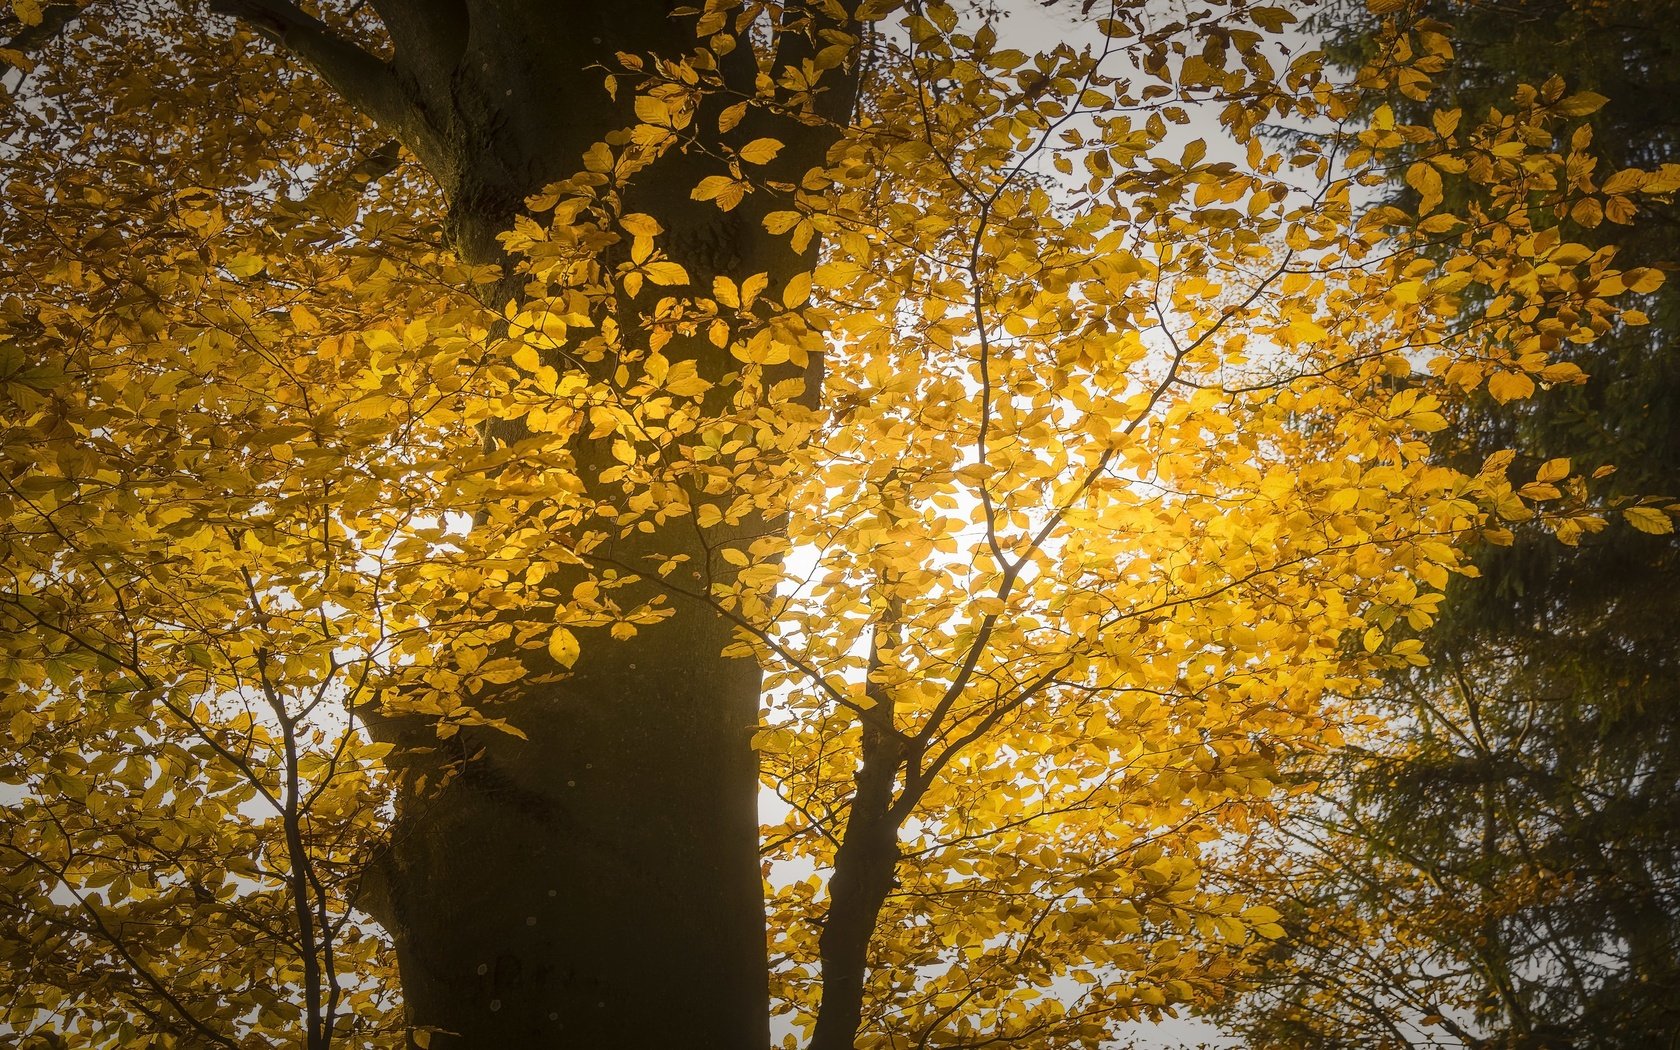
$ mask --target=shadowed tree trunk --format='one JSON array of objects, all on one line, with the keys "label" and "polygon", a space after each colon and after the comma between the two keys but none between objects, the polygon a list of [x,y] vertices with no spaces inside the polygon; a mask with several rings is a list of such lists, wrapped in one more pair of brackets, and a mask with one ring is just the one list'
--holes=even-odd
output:
[{"label": "shadowed tree trunk", "polygon": [[[758,716],[759,674],[752,662],[720,656],[731,632],[710,609],[695,603],[629,642],[593,647],[560,685],[527,685],[500,710],[529,740],[492,732],[469,735],[465,750],[478,753],[443,791],[405,794],[382,867],[379,914],[395,940],[410,1020],[436,1050],[518,1050],[529,1047],[759,1050],[768,1044],[766,960],[752,730]],[[441,186],[449,205],[448,234],[468,261],[501,262],[495,235],[510,227],[529,194],[580,169],[584,150],[634,121],[627,90],[610,99],[602,82],[617,53],[678,58],[695,49],[694,23],[660,0],[375,0],[393,51],[383,60],[283,0],[214,0],[214,9],[242,19],[305,62],[420,159]],[[660,244],[705,289],[717,273],[768,273],[772,290],[815,261],[765,234],[761,219],[776,204],[761,192],[728,213],[688,196],[700,178],[726,170],[707,150],[673,151],[635,179],[625,209],[654,215],[669,231]],[[767,135],[787,144],[768,174],[791,182],[822,158],[851,105],[856,63],[822,98],[824,126],[756,110],[727,137],[736,144]],[[698,555],[692,527],[685,522],[609,551],[614,560],[636,566],[648,552]],[[723,61],[732,91],[751,97],[759,69],[745,41]],[[713,378],[726,370],[727,353],[697,339],[665,348],[668,357],[691,356]],[[796,64],[812,54],[812,32],[782,33],[774,65]],[[715,111],[696,120],[695,134],[721,141]],[[587,485],[597,454],[580,447],[577,460]]]}]

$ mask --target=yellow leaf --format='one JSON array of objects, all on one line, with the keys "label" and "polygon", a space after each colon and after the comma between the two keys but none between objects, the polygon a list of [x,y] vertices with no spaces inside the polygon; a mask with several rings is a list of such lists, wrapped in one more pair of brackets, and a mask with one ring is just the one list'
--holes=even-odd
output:
[{"label": "yellow leaf", "polygon": [[1634,168],[1627,168],[1619,171],[1607,178],[1600,187],[1601,192],[1608,194],[1624,194],[1638,189],[1646,183],[1649,177],[1647,172]]},{"label": "yellow leaf", "polygon": [[1484,475],[1503,474],[1514,460],[1516,451],[1507,449],[1498,451],[1488,456],[1481,468],[1480,473]]},{"label": "yellow leaf", "polygon": [[1572,95],[1559,101],[1554,107],[1558,113],[1567,116],[1584,116],[1592,114],[1605,105],[1609,100],[1606,96],[1590,91],[1584,91]]},{"label": "yellow leaf", "polygon": [[658,126],[668,126],[670,119],[670,111],[664,102],[659,99],[646,95],[639,95],[634,101],[634,110],[638,119],[646,123]]},{"label": "yellow leaf", "polygon": [[1489,392],[1498,402],[1505,403],[1529,397],[1534,393],[1535,387],[1533,381],[1524,374],[1501,370],[1489,377],[1487,384]]},{"label": "yellow leaf", "polygon": [[1600,225],[1604,216],[1603,207],[1597,199],[1588,197],[1578,200],[1570,210],[1570,218],[1581,226],[1591,229]]},{"label": "yellow leaf", "polygon": [[424,346],[431,330],[425,318],[416,318],[405,326],[402,337],[402,345],[408,349],[415,349]]},{"label": "yellow leaf", "polygon": [[591,172],[602,173],[610,171],[613,165],[613,155],[610,147],[601,141],[590,146],[583,156],[586,170]]},{"label": "yellow leaf", "polygon": [[1674,523],[1670,516],[1658,508],[1645,506],[1624,508],[1623,515],[1626,521],[1639,531],[1659,535],[1674,532]]},{"label": "yellow leaf", "polygon": [[1651,268],[1637,268],[1628,271],[1623,275],[1624,283],[1629,290],[1639,294],[1647,294],[1656,290],[1664,284],[1665,276],[1661,271]]},{"label": "yellow leaf", "polygon": [[1440,204],[1443,198],[1443,181],[1439,171],[1426,162],[1419,161],[1410,165],[1406,171],[1405,180],[1420,195],[1419,214],[1427,214]]},{"label": "yellow leaf", "polygon": [[547,647],[550,656],[563,667],[570,668],[574,666],[580,654],[579,644],[574,634],[565,627],[555,627],[549,637]]},{"label": "yellow leaf", "polygon": [[1664,163],[1651,173],[1641,189],[1645,194],[1665,194],[1680,189],[1680,164]]},{"label": "yellow leaf", "polygon": [[748,107],[748,103],[740,102],[725,108],[720,114],[718,120],[718,129],[721,134],[726,134],[737,126],[746,114]]},{"label": "yellow leaf", "polygon": [[512,360],[514,364],[528,372],[535,372],[541,365],[540,355],[535,348],[527,344],[521,344],[517,350],[512,354]]},{"label": "yellow leaf", "polygon": [[790,279],[784,289],[782,295],[782,300],[785,306],[790,309],[796,309],[802,306],[809,300],[812,289],[812,276],[810,272],[801,272]]},{"label": "yellow leaf", "polygon": [[663,232],[662,226],[651,216],[644,213],[628,213],[619,219],[620,226],[634,236],[652,238]]},{"label": "yellow leaf", "polygon": [[1295,22],[1299,20],[1296,14],[1283,7],[1267,6],[1250,8],[1248,14],[1256,24],[1271,32],[1277,32],[1282,30],[1284,26]]},{"label": "yellow leaf", "polygon": [[1541,466],[1536,476],[1536,480],[1540,482],[1556,482],[1567,476],[1570,470],[1571,462],[1570,458],[1556,458],[1548,461]]},{"label": "yellow leaf", "polygon": [[652,283],[663,286],[682,285],[689,282],[688,272],[680,264],[667,260],[660,260],[643,265],[642,270]]},{"label": "yellow leaf", "polygon": [[780,210],[768,213],[763,220],[763,224],[768,232],[779,235],[791,231],[802,219],[800,212],[788,210]]},{"label": "yellow leaf", "polygon": [[783,147],[783,143],[771,138],[757,138],[746,144],[737,151],[737,156],[743,161],[750,164],[761,165],[766,164],[773,160]]},{"label": "yellow leaf", "polygon": [[698,376],[696,362],[692,360],[680,360],[671,366],[664,381],[664,388],[673,394],[685,397],[694,397],[702,395],[713,386],[710,382]]},{"label": "yellow leaf", "polygon": [[691,198],[698,201],[715,201],[722,210],[729,211],[739,203],[746,191],[746,185],[730,177],[721,175],[714,175],[703,178],[691,192]]},{"label": "yellow leaf", "polygon": [[252,255],[242,255],[225,262],[226,269],[235,276],[241,278],[247,278],[263,271],[266,267],[266,263],[262,258]]},{"label": "yellow leaf", "polygon": [[720,305],[733,309],[739,309],[742,305],[739,292],[734,282],[726,276],[721,275],[714,278],[713,285],[713,297]]}]

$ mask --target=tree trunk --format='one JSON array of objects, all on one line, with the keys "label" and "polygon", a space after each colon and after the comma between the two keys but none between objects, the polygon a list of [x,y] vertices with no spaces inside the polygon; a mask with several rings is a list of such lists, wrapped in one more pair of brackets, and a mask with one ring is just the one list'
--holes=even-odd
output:
[{"label": "tree trunk", "polygon": [[432,1048],[623,1047],[763,1048],[767,1043],[765,946],[756,804],[757,776],[748,738],[757,713],[759,673],[750,661],[720,659],[728,632],[705,610],[687,609],[658,629],[582,657],[574,677],[557,686],[535,688],[499,712],[529,733],[528,743],[494,732],[477,733],[468,745],[479,752],[441,794],[421,791],[403,798],[387,861],[390,920],[412,1025],[438,1029]]},{"label": "tree trunk", "polygon": [[[571,677],[556,685],[523,687],[495,711],[529,735],[528,742],[491,730],[460,734],[460,772],[443,788],[405,789],[377,880],[380,917],[395,940],[410,1023],[433,1050],[521,1050],[533,1047],[628,1050],[761,1050],[768,1045],[766,943],[758,847],[757,774],[749,737],[758,718],[760,674],[752,662],[720,656],[731,635],[725,622],[701,602],[689,602],[670,619],[627,642],[588,647]],[[501,262],[495,235],[511,226],[527,195],[580,169],[583,151],[610,132],[635,124],[629,90],[609,99],[602,82],[617,53],[679,58],[696,48],[692,17],[674,18],[664,0],[619,0],[613,4],[549,0],[375,0],[395,53],[379,60],[283,0],[212,0],[302,57],[428,166],[449,199],[449,234],[464,258]],[[626,204],[659,219],[669,232],[660,244],[704,292],[716,273],[769,275],[772,290],[814,262],[815,246],[802,256],[762,230],[769,194],[755,194],[729,214],[688,197],[701,176],[724,171],[713,150],[674,151],[638,177]],[[768,175],[794,182],[825,154],[835,130],[755,111],[728,141],[769,134],[787,145]],[[689,521],[613,553],[632,565],[650,551],[699,554]],[[412,772],[442,772],[435,736],[416,726],[392,758]],[[728,367],[726,353],[699,341],[665,348],[669,357],[689,353],[713,378]],[[751,96],[758,68],[745,41],[726,61],[735,89]],[[856,74],[844,74],[823,105],[831,122],[846,119]],[[808,39],[785,34],[777,66],[811,55]],[[716,112],[696,123],[701,138],[718,139]],[[578,454],[588,484],[590,449]]]}]

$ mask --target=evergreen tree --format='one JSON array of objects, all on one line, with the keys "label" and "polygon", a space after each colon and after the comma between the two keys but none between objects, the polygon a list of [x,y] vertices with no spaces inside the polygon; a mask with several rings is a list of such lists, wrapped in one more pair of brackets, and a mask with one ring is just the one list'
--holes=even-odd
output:
[{"label": "evergreen tree", "polygon": [[[1532,520],[1481,552],[1481,580],[1457,581],[1426,647],[1432,663],[1391,681],[1371,702],[1387,725],[1358,748],[1303,775],[1323,778],[1316,804],[1287,828],[1263,875],[1297,880],[1292,935],[1262,988],[1229,1017],[1257,1046],[1673,1047],[1680,1026],[1680,687],[1674,628],[1680,617],[1680,558],[1670,535],[1620,527],[1579,534]],[[1380,39],[1450,29],[1455,59],[1435,76],[1426,100],[1398,95],[1390,100],[1400,120],[1419,120],[1448,104],[1470,115],[1505,106],[1517,84],[1541,85],[1552,75],[1609,99],[1591,122],[1597,179],[1607,186],[1628,166],[1659,166],[1680,159],[1680,69],[1669,60],[1680,34],[1677,4],[1567,0],[1466,3],[1330,7],[1323,25],[1344,62],[1367,61]],[[1565,352],[1590,378],[1507,410],[1484,399],[1440,453],[1463,466],[1508,448],[1520,450],[1515,474],[1549,486],[1566,469],[1606,472],[1591,496],[1637,526],[1664,527],[1641,513],[1639,498],[1680,490],[1680,372],[1674,367],[1680,296],[1669,284],[1644,296],[1649,325],[1623,325],[1604,341]],[[1594,247],[1615,243],[1628,264],[1671,268],[1678,208],[1665,202],[1632,212],[1582,199],[1554,208],[1560,237]],[[1395,178],[1395,196],[1412,199],[1418,191]],[[1560,498],[1584,499],[1583,490],[1565,486]]]}]

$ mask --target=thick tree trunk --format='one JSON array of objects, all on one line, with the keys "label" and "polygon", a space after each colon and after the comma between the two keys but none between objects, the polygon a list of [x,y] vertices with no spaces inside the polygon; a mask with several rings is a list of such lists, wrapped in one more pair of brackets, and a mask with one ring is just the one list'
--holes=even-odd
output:
[{"label": "thick tree trunk", "polygon": [[[444,763],[435,738],[415,727],[393,758],[433,782],[424,789],[406,788],[379,874],[379,914],[396,942],[409,1019],[433,1050],[521,1050],[525,1048],[759,1050],[768,1045],[766,952],[756,805],[758,781],[749,739],[758,716],[759,672],[752,662],[721,657],[730,630],[712,610],[693,601],[631,641],[588,647],[573,674],[558,685],[525,686],[495,711],[529,735],[528,741],[489,731],[461,733],[459,773],[440,791],[434,786]],[[355,47],[284,0],[211,0],[293,50],[421,159],[446,192],[451,237],[467,259],[500,262],[495,235],[510,227],[526,196],[580,169],[582,152],[609,133],[634,124],[628,90],[609,100],[602,79],[618,53],[679,58],[696,47],[692,18],[673,18],[665,1],[375,0],[395,53],[388,61]],[[661,245],[706,290],[714,274],[769,274],[772,290],[813,262],[762,230],[766,193],[727,213],[688,197],[700,177],[723,170],[713,150],[674,151],[636,179],[627,209],[654,214],[669,230]],[[757,112],[730,139],[771,135],[788,144],[770,175],[793,182],[825,154],[833,129]],[[700,554],[687,521],[613,553],[632,565],[650,551]],[[737,91],[751,96],[758,68],[744,40],[726,70]],[[668,346],[669,357],[688,351],[714,377],[730,366],[714,346]],[[842,121],[850,107],[851,77],[838,76],[824,115]],[[797,62],[813,50],[789,35],[776,62]],[[715,111],[695,126],[702,139],[718,137]],[[587,485],[592,450],[578,450]]]},{"label": "thick tree trunk", "polygon": [[387,860],[391,920],[412,1024],[436,1030],[433,1048],[573,1047],[754,1048],[767,1046],[765,942],[757,847],[756,774],[749,739],[758,701],[758,672],[751,662],[719,658],[728,633],[704,610],[688,609],[661,628],[584,657],[571,680],[532,691],[501,712],[530,735],[528,743],[490,732],[476,735],[468,746],[483,749],[442,793],[418,792],[404,799]]}]

